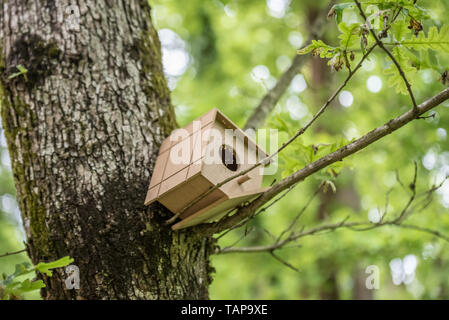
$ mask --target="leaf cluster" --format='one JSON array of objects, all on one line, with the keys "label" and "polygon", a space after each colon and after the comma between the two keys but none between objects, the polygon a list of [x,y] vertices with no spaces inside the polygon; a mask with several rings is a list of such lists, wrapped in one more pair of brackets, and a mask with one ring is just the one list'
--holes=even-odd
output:
[{"label": "leaf cluster", "polygon": [[24,294],[28,292],[38,290],[45,287],[45,285],[42,280],[30,280],[29,277],[24,279],[24,277],[32,275],[37,271],[50,277],[52,276],[52,269],[64,267],[75,261],[68,256],[62,258],[52,262],[41,262],[34,266],[27,262],[17,264],[13,273],[8,275],[4,273],[1,277],[0,286],[0,300],[11,300],[22,299]]},{"label": "leaf cluster", "polygon": [[[435,25],[430,25],[427,31],[423,23],[431,18],[430,11],[418,5],[416,0],[380,0],[372,1],[366,0],[360,2],[367,17],[367,21],[363,21],[359,15],[360,21],[349,23],[344,19],[344,12],[357,11],[355,1],[334,5],[327,16],[335,18],[339,33],[338,37],[339,41],[338,46],[331,46],[320,40],[315,40],[308,46],[298,51],[298,55],[311,53],[325,59],[329,59],[328,64],[337,72],[345,66],[349,71],[358,51],[365,55],[367,47],[373,45],[376,41],[369,31],[374,30],[386,47],[392,47],[392,54],[399,63],[411,85],[415,83],[418,71],[427,70],[432,70],[440,75],[440,80],[444,83],[446,69],[439,62],[439,54],[447,55],[449,51],[449,24],[444,24],[439,27]],[[408,94],[408,90],[398,69],[390,59],[386,57],[388,65],[385,69],[385,73],[389,78],[388,83],[399,93]]]}]

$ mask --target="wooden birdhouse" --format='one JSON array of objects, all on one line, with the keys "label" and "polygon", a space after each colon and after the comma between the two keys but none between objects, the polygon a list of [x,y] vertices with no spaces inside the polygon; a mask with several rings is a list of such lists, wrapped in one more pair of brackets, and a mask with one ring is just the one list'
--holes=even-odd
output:
[{"label": "wooden birdhouse", "polygon": [[[211,188],[228,178],[233,176],[253,166],[259,160],[264,159],[267,155],[254,141],[222,113],[215,108],[181,129],[177,129],[162,142],[145,201],[146,206],[157,200],[174,214],[179,213]],[[263,175],[263,167],[257,167],[248,173],[230,181],[212,192],[182,212],[179,218],[182,220],[171,227],[175,230],[218,219],[240,204],[256,197],[266,189],[261,188]]]}]

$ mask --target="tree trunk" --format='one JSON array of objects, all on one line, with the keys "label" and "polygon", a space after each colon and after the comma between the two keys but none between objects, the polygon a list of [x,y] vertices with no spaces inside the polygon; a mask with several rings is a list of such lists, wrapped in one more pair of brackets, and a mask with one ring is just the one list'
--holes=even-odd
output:
[{"label": "tree trunk", "polygon": [[[150,8],[146,1],[130,0],[78,0],[74,6],[68,1],[2,1],[0,16],[2,117],[11,158],[18,199],[28,237],[29,254],[33,263],[54,260],[66,255],[73,257],[80,271],[80,290],[67,290],[64,281],[66,276],[63,270],[57,270],[51,278],[43,276],[46,287],[41,294],[47,299],[207,299],[210,280],[209,258],[213,244],[210,238],[201,237],[190,232],[173,232],[162,222],[170,215],[165,209],[156,205],[146,209],[143,204],[160,143],[176,125],[165,78],[163,74],[159,39],[150,18]],[[17,75],[19,64],[27,69],[26,73]]]}]

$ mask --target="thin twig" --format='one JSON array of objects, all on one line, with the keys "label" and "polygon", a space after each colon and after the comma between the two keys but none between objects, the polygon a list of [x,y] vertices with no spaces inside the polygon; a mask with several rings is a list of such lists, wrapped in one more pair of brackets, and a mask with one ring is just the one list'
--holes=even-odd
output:
[{"label": "thin twig", "polygon": [[224,248],[224,249],[233,247],[246,237],[248,234],[255,230],[255,227],[252,227],[251,229],[246,232],[245,232],[233,243],[227,247]]},{"label": "thin twig", "polygon": [[[413,104],[413,110],[414,110],[416,114],[418,110],[418,106],[410,84],[402,68],[397,60],[391,52],[386,48],[384,44],[379,38],[371,27],[368,27],[377,44],[390,58],[392,60],[405,83]],[[359,1],[358,0],[354,0],[359,10],[360,14],[366,22],[368,20],[365,14]],[[396,17],[400,14],[398,13],[397,13]]]},{"label": "thin twig", "polygon": [[410,189],[412,190],[412,194],[407,204],[402,211],[399,216],[396,220],[396,222],[401,222],[406,218],[407,214],[407,212],[410,206],[414,201],[416,197],[416,186],[418,171],[418,166],[416,161],[414,161],[414,177],[412,182],[410,185]]},{"label": "thin twig", "polygon": [[385,218],[388,213],[389,200],[389,196],[390,194],[393,190],[394,189],[390,189],[386,194],[385,199],[384,212],[381,216],[380,218],[380,222],[382,222]]},{"label": "thin twig", "polygon": [[317,189],[309,199],[302,209],[299,212],[292,221],[290,225],[284,230],[282,231],[276,240],[276,242],[279,242],[285,234],[292,230],[301,216],[302,216],[307,209],[320,191],[322,186],[322,184],[320,184],[320,185]]},{"label": "thin twig", "polygon": [[446,236],[442,234],[438,231],[427,228],[414,225],[406,224],[399,224],[395,226],[397,226],[401,228],[410,229],[423,232],[426,233],[431,234],[447,242],[449,242],[449,237]]},{"label": "thin twig", "polygon": [[400,178],[399,171],[397,168],[395,172],[396,178],[396,180],[399,184],[404,190],[408,190],[407,189],[403,183],[402,182]]},{"label": "thin twig", "polygon": [[8,252],[0,255],[0,259],[1,258],[13,255],[19,254],[27,251],[27,249],[25,248],[17,251],[12,252]]},{"label": "thin twig", "polygon": [[264,207],[251,216],[243,220],[239,223],[227,229],[221,234],[216,238],[217,240],[223,237],[231,231],[235,229],[239,228],[246,224],[250,219],[262,213],[286,196],[294,187],[294,185],[293,185],[268,205]]},{"label": "thin twig", "polygon": [[274,253],[274,251],[271,251],[270,254],[277,260],[288,267],[297,272],[299,272],[299,269],[298,269]]},{"label": "thin twig", "polygon": [[432,118],[435,119],[436,113],[432,113],[431,115],[427,116],[421,116],[416,119],[420,119],[424,120]]},{"label": "thin twig", "polygon": [[268,236],[274,240],[277,238],[268,230],[269,229],[263,228],[261,229],[268,235]]},{"label": "thin twig", "polygon": [[253,216],[254,217],[264,212],[274,205],[283,198],[292,190],[294,189],[295,185],[292,185],[283,193],[268,205],[264,207],[255,213]]}]

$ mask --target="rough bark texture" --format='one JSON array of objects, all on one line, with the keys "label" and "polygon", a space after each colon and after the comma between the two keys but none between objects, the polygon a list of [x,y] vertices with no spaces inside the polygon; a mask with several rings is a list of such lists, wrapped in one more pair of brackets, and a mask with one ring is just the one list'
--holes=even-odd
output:
[{"label": "rough bark texture", "polygon": [[[152,299],[207,298],[210,279],[209,255],[213,244],[209,239],[186,232],[171,232],[162,222],[169,214],[160,207],[144,208],[143,204],[149,180],[161,141],[176,125],[161,64],[160,43],[150,18],[150,8],[146,1],[128,0],[24,1],[1,1],[0,16],[2,118],[7,137],[19,202],[28,236],[29,252],[33,262],[54,260],[66,255],[73,257],[80,270],[81,286],[80,290],[66,290],[64,283],[66,276],[61,269],[51,278],[43,277],[47,288],[42,291],[46,299]],[[26,66],[28,73],[9,79],[19,65]]]}]

